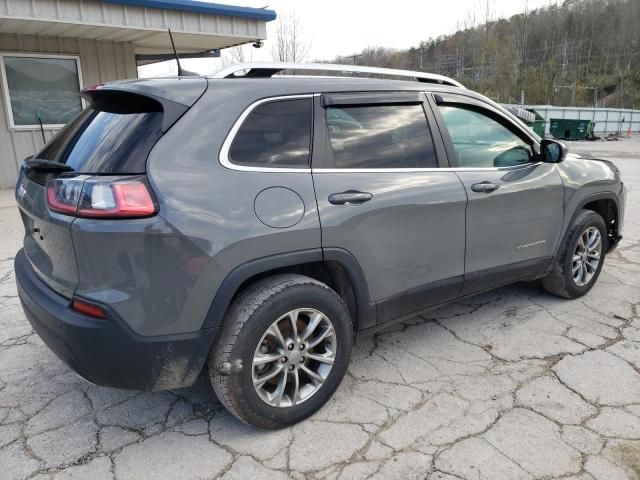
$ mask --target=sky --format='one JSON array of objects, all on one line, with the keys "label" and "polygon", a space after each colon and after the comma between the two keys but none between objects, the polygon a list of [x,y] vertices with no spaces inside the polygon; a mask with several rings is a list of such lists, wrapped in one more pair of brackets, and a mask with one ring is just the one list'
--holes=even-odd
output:
[{"label": "sky", "polygon": [[[217,0],[213,3],[220,3],[261,8],[266,7],[283,16],[294,12],[300,21],[305,43],[309,46],[307,61],[332,59],[339,55],[351,55],[371,46],[380,46],[403,49],[418,45],[420,41],[450,33],[464,27],[465,21],[475,12],[477,23],[481,23],[488,4],[491,18],[507,17],[520,12],[546,6],[559,0],[390,0],[384,1],[324,0],[320,1],[290,0]],[[245,47],[247,58],[256,61],[272,61],[272,48],[270,39],[275,37],[276,21],[267,23],[267,40],[262,48]],[[201,60],[183,61],[184,68],[204,74],[212,73],[222,67],[221,60]],[[153,76],[176,72],[174,61],[141,68],[141,76]]]}]

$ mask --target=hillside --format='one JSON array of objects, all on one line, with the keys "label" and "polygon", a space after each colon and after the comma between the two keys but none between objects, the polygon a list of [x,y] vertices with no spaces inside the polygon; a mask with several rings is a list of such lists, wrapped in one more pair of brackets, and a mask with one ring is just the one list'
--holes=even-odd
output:
[{"label": "hillside", "polygon": [[[355,56],[358,64],[429,71],[454,77],[469,87],[501,102],[520,102],[522,93],[526,104],[541,104],[636,108],[640,106],[640,0],[566,0],[564,3],[522,13],[507,19],[494,20],[487,16],[480,20],[471,12],[462,23],[462,28],[453,34],[436,38],[429,38],[409,50],[396,50],[372,46]],[[343,63],[353,63],[354,57],[342,57],[334,60]]]}]

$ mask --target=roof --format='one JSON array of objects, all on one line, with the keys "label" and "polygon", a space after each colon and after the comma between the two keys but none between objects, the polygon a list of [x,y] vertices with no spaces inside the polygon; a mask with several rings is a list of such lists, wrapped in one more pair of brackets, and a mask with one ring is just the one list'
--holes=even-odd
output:
[{"label": "roof", "polygon": [[461,88],[466,88],[461,83],[449,77],[428,72],[376,67],[357,65],[346,65],[326,63],[280,62],[243,62],[224,68],[213,75],[214,78],[233,78],[243,73],[239,76],[268,78],[285,71],[314,72],[329,72],[350,73],[392,77],[409,78],[426,83],[434,83],[455,86]]},{"label": "roof", "polygon": [[166,9],[196,13],[238,17],[265,21],[268,22],[276,19],[276,12],[272,10],[220,4],[216,3],[212,3],[196,0],[99,0],[103,2],[143,7]]},{"label": "roof", "polygon": [[209,92],[216,96],[227,97],[236,97],[244,101],[250,98],[257,99],[276,96],[283,96],[324,92],[325,93],[387,91],[421,91],[458,93],[472,97],[483,98],[480,94],[470,90],[444,85],[400,80],[368,78],[311,76],[279,76],[272,78],[214,78],[210,76],[188,76],[178,77],[174,75],[150,78],[121,80],[104,84],[105,87],[112,86],[125,88],[133,88],[137,90],[154,89],[167,84],[179,85],[176,81],[181,82],[205,79],[210,83]]},{"label": "roof", "polygon": [[410,81],[368,78],[305,76],[277,76],[272,78],[225,78],[221,79],[208,77],[210,85],[208,91],[214,95],[256,99],[268,97],[315,93],[363,92],[374,91],[415,91],[454,92],[474,96],[479,96],[475,92],[451,86]]},{"label": "roof", "polygon": [[266,39],[266,22],[275,19],[275,12],[269,10],[217,4],[194,0],[41,0],[34,1],[16,0],[0,0],[0,34],[31,35],[75,38],[102,41],[127,42],[132,44],[136,54],[168,53],[172,50],[166,30],[171,29],[179,53],[194,53],[214,50]]}]

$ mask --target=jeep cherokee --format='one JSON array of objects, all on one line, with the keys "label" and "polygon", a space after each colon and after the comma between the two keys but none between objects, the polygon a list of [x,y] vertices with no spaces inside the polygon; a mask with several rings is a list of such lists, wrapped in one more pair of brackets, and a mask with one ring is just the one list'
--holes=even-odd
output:
[{"label": "jeep cherokee", "polygon": [[[205,366],[218,399],[239,419],[262,428],[282,428],[309,416],[327,402],[345,375],[356,333],[413,316],[422,311],[513,282],[540,279],[548,292],[570,299],[586,294],[596,282],[606,255],[620,240],[626,190],[613,163],[568,154],[563,144],[536,135],[508,110],[448,78],[426,73],[328,65],[249,64],[222,71],[213,77],[135,80],[95,86],[82,91],[87,108],[23,165],[15,192],[25,229],[24,247],[15,258],[16,280],[26,316],[45,343],[66,363],[88,381],[107,386],[147,391],[191,386]],[[291,68],[393,75],[396,79],[274,75]]]}]

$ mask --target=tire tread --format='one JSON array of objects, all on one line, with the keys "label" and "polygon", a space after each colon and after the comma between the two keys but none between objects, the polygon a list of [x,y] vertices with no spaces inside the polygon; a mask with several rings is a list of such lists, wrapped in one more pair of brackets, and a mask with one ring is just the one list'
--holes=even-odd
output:
[{"label": "tire tread", "polygon": [[248,405],[243,399],[242,395],[235,394],[231,386],[230,376],[224,372],[224,365],[230,363],[230,356],[241,332],[254,313],[274,296],[285,292],[290,289],[307,285],[311,285],[325,289],[334,296],[347,308],[342,299],[327,285],[310,277],[297,274],[279,274],[256,282],[243,290],[233,301],[225,316],[222,329],[212,349],[209,359],[209,377],[215,393],[219,401],[235,416],[247,424],[269,429],[281,428],[285,426],[279,422],[254,415]]},{"label": "tire tread", "polygon": [[[567,265],[567,255],[573,255],[572,248],[576,231],[584,229],[585,225],[589,222],[589,217],[595,216],[606,228],[604,221],[598,213],[591,210],[581,209],[576,215],[572,222],[571,226],[565,235],[559,248],[559,254],[551,272],[547,276],[542,279],[543,288],[548,292],[567,299],[573,299],[578,297],[587,292],[595,282],[599,274],[595,277],[587,290],[583,293],[577,294],[575,288],[570,288],[568,275],[571,273],[566,271]],[[606,235],[602,235],[602,246],[601,263],[599,267],[601,269],[605,259],[607,246],[606,242],[607,240]]]}]

